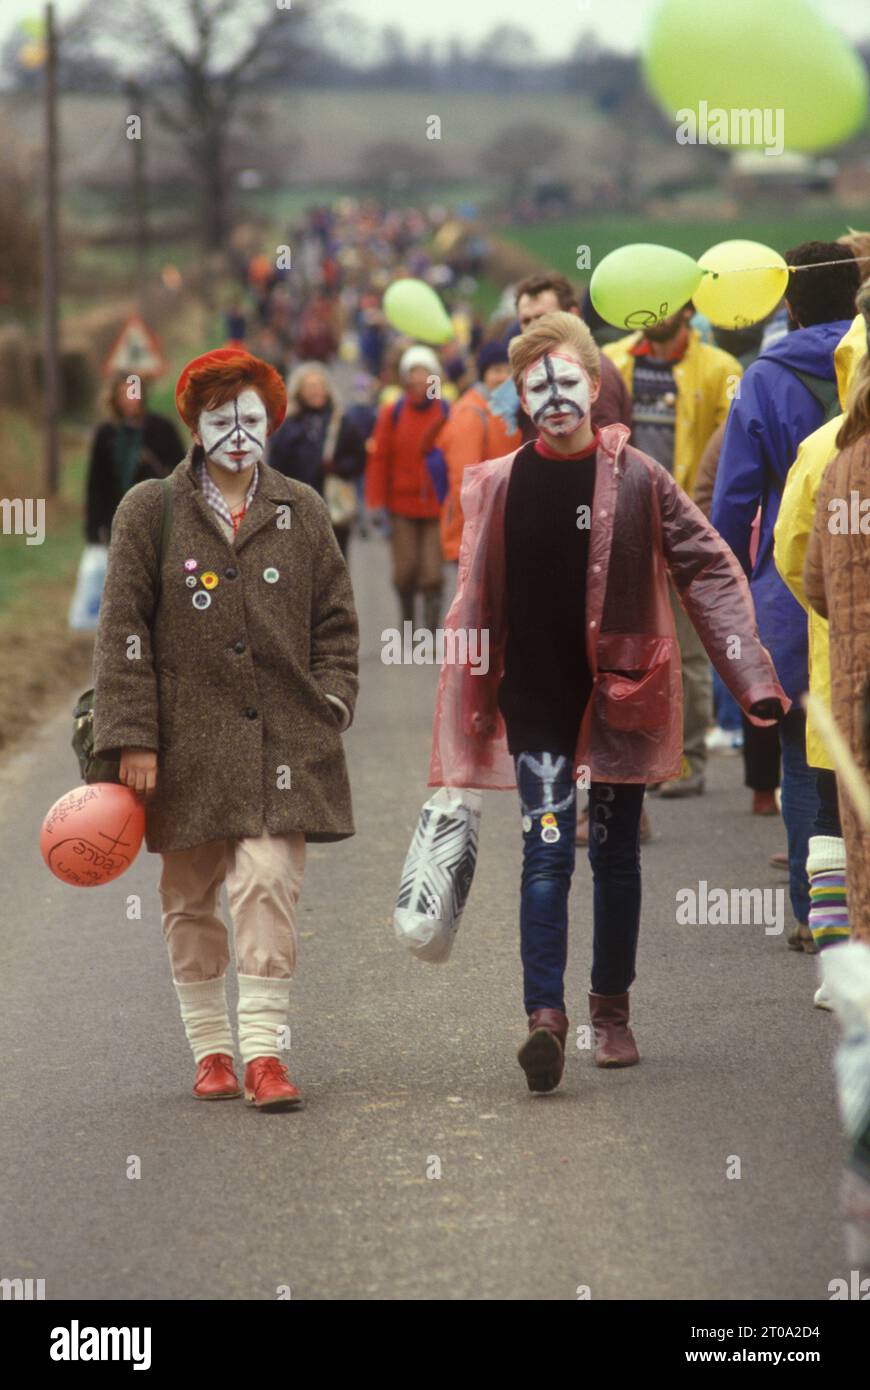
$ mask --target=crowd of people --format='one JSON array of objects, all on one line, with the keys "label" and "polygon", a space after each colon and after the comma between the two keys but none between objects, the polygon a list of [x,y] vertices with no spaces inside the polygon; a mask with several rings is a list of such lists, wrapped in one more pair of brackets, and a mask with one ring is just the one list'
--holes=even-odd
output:
[{"label": "crowd of people", "polygon": [[[528,1035],[519,1054],[531,1090],[551,1090],[561,1079],[568,1022],[563,1005],[569,892],[576,844],[587,844],[595,884],[591,1012],[597,1066],[629,1066],[640,1060],[628,1013],[640,916],[640,844],[653,836],[644,790],[665,801],[705,795],[708,758],[718,750],[742,754],[752,815],[782,816],[793,950],[822,955],[851,938],[870,944],[866,830],[838,780],[830,749],[801,704],[808,688],[829,702],[859,769],[868,772],[870,570],[866,565],[868,524],[837,533],[828,524],[832,502],[866,492],[870,439],[870,233],[804,243],[784,252],[790,275],[783,302],[764,324],[729,332],[710,326],[688,302],[662,322],[625,336],[600,321],[585,294],[555,271],[533,275],[513,287],[510,311],[485,322],[468,308],[476,266],[438,250],[455,242],[446,209],[391,211],[352,201],[313,210],[292,240],[292,269],[247,257],[223,350],[192,363],[177,399],[196,445],[186,464],[175,427],[112,395],[114,419],[96,434],[88,491],[88,540],[105,543],[115,510],[123,523],[109,559],[109,613],[99,630],[97,695],[101,744],[128,750],[127,783],[153,797],[149,846],[165,854],[164,920],[171,953],[205,880],[171,855],[191,853],[182,786],[166,771],[173,812],[162,812],[155,786],[159,714],[121,716],[131,676],[111,646],[111,632],[135,629],[128,574],[142,562],[133,527],[152,525],[155,500],[132,486],[146,476],[197,479],[232,540],[256,503],[259,462],[287,481],[290,501],[317,528],[307,497],[322,496],[335,548],[310,557],[311,629],[323,638],[312,680],[346,728],[356,694],[353,597],[333,556],[346,557],[353,529],[388,539],[399,623],[489,631],[489,673],[444,666],[437,697],[430,785],[518,788],[524,830],[520,925]],[[285,885],[269,931],[240,917],[257,976],[270,976],[271,992],[246,983],[247,1062],[263,1060],[268,1029],[287,1004],[275,982],[292,974],[303,839],[350,834],[342,756],[328,737],[331,793],[316,785],[264,809],[255,790],[208,837],[255,847],[232,881],[241,904],[259,873]],[[194,973],[175,977],[196,1060],[225,1059],[197,1080],[198,1094],[233,1094],[227,1026],[217,995],[201,1007],[188,987],[221,978],[225,963],[186,952]],[[402,274],[426,279],[446,296],[456,336],[440,348],[406,338],[389,325],[380,306],[385,287]],[[288,1099],[289,1080],[268,1067],[250,1093]],[[205,432],[213,427],[222,451],[224,426],[235,446],[215,469]],[[291,562],[277,550],[262,576],[277,587]],[[269,836],[288,839],[282,857],[268,859]],[[192,555],[207,544],[193,528],[184,542]],[[832,1006],[822,977],[814,1002]],[[265,622],[277,588],[263,594]]]}]

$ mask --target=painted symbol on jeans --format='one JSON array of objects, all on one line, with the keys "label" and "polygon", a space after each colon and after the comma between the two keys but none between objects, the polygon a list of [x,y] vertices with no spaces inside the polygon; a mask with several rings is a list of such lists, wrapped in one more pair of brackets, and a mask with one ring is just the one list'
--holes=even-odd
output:
[{"label": "painted symbol on jeans", "polygon": [[527,815],[522,817],[522,828],[524,833],[528,833],[532,827],[532,819]]},{"label": "painted symbol on jeans", "polygon": [[556,782],[564,773],[568,759],[562,755],[558,755],[554,758],[552,754],[543,752],[540,761],[531,753],[523,752],[518,755],[516,761],[518,784],[521,780],[521,770],[525,769],[538,779],[540,785],[535,790],[535,794],[542,797],[541,804],[533,806],[526,804],[524,792],[521,788],[522,811],[530,816],[550,812],[558,812],[566,809],[572,805],[575,797],[575,789],[572,781],[567,796],[558,801],[554,799],[553,789]]},{"label": "painted symbol on jeans", "polygon": [[184,563],[184,569],[189,572],[198,569],[198,560],[189,557]]},{"label": "painted symbol on jeans", "polygon": [[542,841],[549,844],[557,842],[561,837],[560,832],[557,827],[548,825],[542,828],[541,833],[541,837]]},{"label": "painted symbol on jeans", "polygon": [[201,577],[203,586],[208,590],[214,589],[219,584],[219,579],[216,573],[212,572],[205,572]]},{"label": "painted symbol on jeans", "polygon": [[273,567],[267,567],[263,573],[263,580],[271,585],[277,582],[279,578],[279,571]]},{"label": "painted symbol on jeans", "polygon": [[614,812],[609,804],[615,800],[615,788],[608,785],[599,785],[596,790],[595,802],[592,808],[591,825],[591,834],[598,844],[604,844],[608,837],[608,830],[605,822],[613,818]]},{"label": "painted symbol on jeans", "polygon": [[197,590],[192,597],[193,606],[199,610],[205,610],[211,605],[212,599],[210,594],[203,590]]},{"label": "painted symbol on jeans", "polygon": [[188,575],[185,580],[186,586],[192,589],[197,587],[198,581],[197,577],[194,575]]}]

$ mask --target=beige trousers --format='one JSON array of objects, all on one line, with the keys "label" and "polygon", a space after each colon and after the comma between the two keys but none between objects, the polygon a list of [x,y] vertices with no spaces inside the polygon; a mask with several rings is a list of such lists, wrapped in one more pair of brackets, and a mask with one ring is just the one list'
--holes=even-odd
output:
[{"label": "beige trousers", "polygon": [[228,930],[219,913],[220,888],[225,882],[234,930],[236,963],[239,975],[289,979],[294,973],[297,947],[296,909],[304,872],[305,844],[304,834],[264,835],[211,842],[186,850],[164,853],[160,884],[164,932],[175,982],[194,983],[223,977],[229,961]]}]

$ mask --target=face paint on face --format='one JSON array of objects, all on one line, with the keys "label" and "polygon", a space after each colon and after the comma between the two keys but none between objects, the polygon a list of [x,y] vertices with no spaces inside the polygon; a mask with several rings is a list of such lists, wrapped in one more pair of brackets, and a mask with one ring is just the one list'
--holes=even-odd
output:
[{"label": "face paint on face", "polygon": [[230,472],[237,472],[250,467],[262,460],[268,431],[267,413],[259,394],[251,388],[244,388],[237,397],[213,409],[201,411],[197,426],[198,435],[208,459]]},{"label": "face paint on face", "polygon": [[530,365],[523,376],[523,403],[532,421],[541,432],[553,436],[563,436],[573,433],[582,422],[590,407],[590,378],[578,361],[572,357],[555,352],[546,354]]}]

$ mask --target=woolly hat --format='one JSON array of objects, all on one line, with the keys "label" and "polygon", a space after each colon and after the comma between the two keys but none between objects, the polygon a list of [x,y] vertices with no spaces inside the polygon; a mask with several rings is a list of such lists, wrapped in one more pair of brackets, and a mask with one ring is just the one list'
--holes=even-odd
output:
[{"label": "woolly hat", "polygon": [[402,355],[399,362],[399,375],[404,379],[415,367],[423,367],[428,370],[430,374],[438,376],[441,374],[441,367],[437,357],[431,349],[422,345],[415,345],[408,348]]},{"label": "woolly hat", "polygon": [[491,341],[484,344],[478,352],[476,362],[479,379],[483,379],[487,369],[494,365],[510,363],[506,345],[500,341]]},{"label": "woolly hat", "polygon": [[260,394],[265,404],[269,420],[270,431],[274,431],[285,417],[287,406],[287,395],[284,383],[279,373],[267,363],[238,347],[225,347],[208,352],[194,359],[185,366],[178,379],[175,392],[176,407],[184,423],[192,430],[196,427],[198,413],[191,388],[196,386],[199,378],[206,372],[218,385],[222,367],[228,376],[240,370],[250,376],[249,386]]}]

